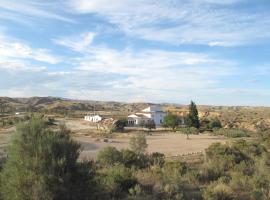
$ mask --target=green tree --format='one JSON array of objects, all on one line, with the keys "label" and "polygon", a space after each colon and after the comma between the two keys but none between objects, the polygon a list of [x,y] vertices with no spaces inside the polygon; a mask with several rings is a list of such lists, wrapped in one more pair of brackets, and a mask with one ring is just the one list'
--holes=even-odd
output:
[{"label": "green tree", "polygon": [[217,118],[213,120],[212,120],[209,125],[209,128],[213,129],[216,128],[222,128],[222,125],[219,119]]},{"label": "green tree", "polygon": [[187,125],[191,127],[199,128],[200,126],[199,118],[198,113],[198,111],[196,105],[192,100],[189,106],[189,114],[187,116]]},{"label": "green tree", "polygon": [[170,113],[164,118],[163,126],[165,127],[169,127],[173,129],[174,131],[176,127],[180,124],[180,120],[178,116]]},{"label": "green tree", "polygon": [[125,127],[127,126],[127,119],[123,119],[125,118],[117,120],[114,124],[114,131],[118,131],[123,132]]},{"label": "green tree", "polygon": [[139,134],[135,136],[130,139],[130,145],[131,151],[132,149],[135,153],[140,154],[144,153],[146,150],[148,145],[146,139],[145,135],[142,133]]},{"label": "green tree", "polygon": [[22,123],[18,125],[16,133],[8,150],[8,157],[1,173],[0,184],[0,192],[4,200],[55,200],[95,199],[94,193],[95,185],[93,180],[94,174],[93,168],[90,163],[78,163],[77,161],[81,146],[70,138],[69,131],[62,127],[61,126],[59,131],[51,131],[47,129],[44,121],[40,118],[30,118],[29,123]]}]

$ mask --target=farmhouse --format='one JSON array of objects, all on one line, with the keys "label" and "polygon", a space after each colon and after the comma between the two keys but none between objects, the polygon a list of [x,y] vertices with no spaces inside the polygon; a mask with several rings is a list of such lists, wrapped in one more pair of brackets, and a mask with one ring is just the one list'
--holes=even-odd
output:
[{"label": "farmhouse", "polygon": [[86,121],[92,122],[96,123],[101,121],[103,118],[101,116],[97,115],[92,115],[94,116],[85,116],[84,119]]},{"label": "farmhouse", "polygon": [[133,114],[128,116],[128,126],[137,126],[141,124],[146,123],[150,121],[154,121],[156,125],[156,126],[160,126],[163,123],[164,119],[164,118],[167,114],[167,113],[163,111],[161,107],[157,106],[149,106],[149,107],[142,110],[141,112]]}]

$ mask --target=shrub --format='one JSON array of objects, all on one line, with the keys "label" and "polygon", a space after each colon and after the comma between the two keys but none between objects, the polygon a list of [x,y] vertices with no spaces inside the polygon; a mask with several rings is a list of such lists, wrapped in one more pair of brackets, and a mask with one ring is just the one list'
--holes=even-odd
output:
[{"label": "shrub", "polygon": [[243,175],[240,173],[235,173],[232,175],[232,179],[230,182],[230,186],[232,189],[235,199],[251,200],[256,199],[254,195],[255,195],[254,186],[252,182],[252,178],[249,176]]},{"label": "shrub", "polygon": [[231,188],[225,184],[223,183],[212,183],[203,191],[203,195],[204,199],[209,200],[233,200],[233,193]]},{"label": "shrub", "polygon": [[219,119],[215,119],[211,121],[210,120],[209,127],[210,128],[212,129],[217,128],[222,128],[222,127],[221,123]]},{"label": "shrub", "polygon": [[230,138],[246,137],[249,137],[250,135],[250,133],[246,131],[237,129],[214,129],[213,135],[223,135]]},{"label": "shrub", "polygon": [[186,163],[178,161],[167,161],[169,162],[165,162],[163,169],[166,172],[176,175],[180,176],[186,173],[187,171],[187,167]]},{"label": "shrub", "polygon": [[120,164],[122,161],[122,155],[120,151],[119,151],[114,147],[107,147],[102,150],[100,150],[97,156],[97,160],[99,164],[110,166],[115,165],[116,163]]},{"label": "shrub", "polygon": [[235,145],[229,146],[228,144],[212,143],[206,150],[206,157],[208,160],[211,159],[226,159],[229,161],[230,159],[233,163],[238,164],[242,161],[249,161],[251,160],[250,157],[243,152]]},{"label": "shrub", "polygon": [[118,199],[128,194],[129,190],[134,187],[137,183],[137,182],[136,178],[132,175],[132,171],[128,168],[122,165],[117,165],[111,167],[107,169],[106,170],[102,179],[102,182],[108,194],[110,194],[111,199]]},{"label": "shrub", "polygon": [[161,167],[164,165],[165,161],[165,155],[161,153],[157,152],[155,152],[150,155],[150,159],[151,165],[157,165]]},{"label": "shrub", "polygon": [[1,182],[6,184],[2,184],[0,189],[3,199],[21,200],[23,199],[32,200],[45,199],[43,200],[60,199],[95,199],[95,192],[96,186],[93,180],[94,173],[94,169],[89,163],[76,163],[79,155],[80,145],[71,139],[68,130],[62,129],[57,132],[53,132],[47,129],[43,120],[39,118],[31,118],[28,123],[22,123],[18,125],[16,133],[8,150],[8,157],[1,174]]},{"label": "shrub", "polygon": [[129,168],[141,169],[149,166],[150,162],[149,160],[149,156],[144,154],[138,154],[133,151],[128,149],[125,149],[121,151],[122,157],[122,164]]},{"label": "shrub", "polygon": [[118,131],[123,132],[125,127],[127,126],[127,119],[123,119],[125,118],[117,120],[114,124],[113,131]]},{"label": "shrub", "polygon": [[144,153],[145,152],[148,145],[147,144],[146,138],[144,134],[141,133],[135,136],[130,139],[130,143],[131,151],[132,149],[135,153],[140,154]]}]

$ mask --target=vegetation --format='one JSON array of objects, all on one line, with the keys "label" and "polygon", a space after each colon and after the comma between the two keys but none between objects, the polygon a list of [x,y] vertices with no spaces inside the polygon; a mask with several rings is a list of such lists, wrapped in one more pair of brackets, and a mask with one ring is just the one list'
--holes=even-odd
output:
[{"label": "vegetation", "polygon": [[166,127],[172,128],[173,131],[175,131],[175,130],[180,123],[180,118],[178,116],[171,113],[169,113],[164,119],[163,126]]},{"label": "vegetation", "polygon": [[155,120],[150,120],[144,124],[144,127],[148,129],[150,132],[152,129],[156,129],[156,125],[154,121]]},{"label": "vegetation", "polygon": [[186,128],[181,128],[178,130],[182,133],[186,134],[187,138],[188,139],[189,139],[189,135],[192,134],[199,134],[199,130],[197,128],[191,127],[184,127]]},{"label": "vegetation", "polygon": [[132,137],[130,140],[130,144],[131,150],[132,150],[137,153],[139,154],[141,153],[145,153],[146,149],[148,145],[147,144],[145,135],[142,133],[141,133],[137,135]]},{"label": "vegetation", "polygon": [[122,132],[124,131],[124,129],[127,125],[127,119],[123,118],[122,119],[118,119],[114,124],[114,126],[113,131]]},{"label": "vegetation", "polygon": [[235,129],[213,129],[213,130],[212,134],[215,135],[223,135],[230,138],[246,137],[250,137],[251,133],[247,131],[243,130]]},{"label": "vegetation", "polygon": [[28,123],[22,123],[17,126],[17,132],[8,151],[8,157],[1,174],[1,185],[0,189],[2,198],[9,200],[34,200],[43,199],[47,200],[52,199],[95,199],[92,194],[95,189],[94,176],[94,172],[90,163],[81,163],[77,162],[80,146],[70,138],[69,131],[62,127],[56,132],[47,129],[45,122],[40,118],[31,118]]},{"label": "vegetation", "polygon": [[[131,139],[131,149],[118,150],[112,147],[107,147],[99,152],[96,162],[84,162],[78,161],[80,150],[80,145],[72,140],[68,130],[62,125],[53,131],[44,118],[31,117],[29,122],[19,123],[16,134],[7,152],[8,156],[4,162],[3,167],[0,171],[0,200],[24,200],[83,199],[128,199],[132,200],[147,199],[152,200],[156,199],[207,200],[270,200],[270,133],[268,129],[259,133],[257,138],[249,141],[239,139],[225,144],[215,143],[209,146],[200,160],[193,162],[184,162],[180,160],[174,160],[166,159],[164,155],[159,153],[146,154],[147,142],[144,134],[139,134]],[[188,127],[187,130],[191,131],[199,130],[193,127]],[[229,131],[222,128],[213,132],[220,131]],[[234,134],[239,135],[237,130]]]},{"label": "vegetation", "polygon": [[200,127],[200,123],[199,119],[198,112],[196,105],[192,100],[189,106],[189,112],[186,119],[186,122],[189,127],[193,127],[198,128]]}]

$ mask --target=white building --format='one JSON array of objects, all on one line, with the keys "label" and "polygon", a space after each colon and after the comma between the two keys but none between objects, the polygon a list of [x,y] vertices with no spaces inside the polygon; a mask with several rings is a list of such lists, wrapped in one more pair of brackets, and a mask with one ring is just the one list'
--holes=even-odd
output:
[{"label": "white building", "polygon": [[157,106],[151,106],[147,108],[138,113],[133,114],[128,116],[128,125],[131,126],[137,126],[143,123],[146,123],[152,120],[155,122],[156,126],[160,126],[163,123],[164,119],[164,117],[168,114],[162,110],[161,107]]},{"label": "white building", "polygon": [[94,116],[85,116],[84,119],[86,121],[92,122],[96,123],[101,121],[103,118],[101,116],[97,115],[92,115]]}]

